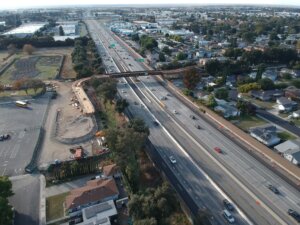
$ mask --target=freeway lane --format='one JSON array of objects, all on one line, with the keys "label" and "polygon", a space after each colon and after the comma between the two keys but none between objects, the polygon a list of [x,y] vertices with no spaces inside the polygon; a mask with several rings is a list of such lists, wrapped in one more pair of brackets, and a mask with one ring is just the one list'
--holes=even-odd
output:
[{"label": "freeway lane", "polygon": [[[223,218],[220,214],[222,207],[222,196],[216,192],[206,179],[181,152],[174,150],[178,148],[169,138],[159,125],[159,127],[153,126],[153,118],[145,110],[141,104],[133,103],[140,101],[132,93],[128,85],[126,84],[118,84],[118,90],[124,90],[119,93],[131,104],[128,109],[134,117],[143,119],[149,127],[150,131],[150,135],[149,139],[155,148],[159,153],[164,162],[154,161],[168,174],[171,169],[172,173],[176,176],[177,181],[171,178],[172,185],[175,181],[175,186],[179,192],[183,192],[187,191],[193,198],[197,200],[196,204],[200,208],[206,207],[204,208],[214,209],[212,213],[214,216],[213,224],[224,224]],[[169,159],[171,155],[175,155],[177,162],[176,166],[172,165]],[[186,195],[181,195],[184,200],[187,200],[189,205],[193,209],[195,203],[189,201],[190,197],[186,199]],[[198,185],[191,185],[191,183],[195,183]],[[173,177],[169,174],[168,176]]]},{"label": "freeway lane", "polygon": [[[124,50],[119,49],[119,47],[117,47],[117,50],[119,54],[122,54],[121,58],[118,55],[114,50],[112,51],[110,51],[112,56],[119,61],[124,61],[122,58],[124,59],[128,58],[127,55]],[[138,68],[138,66],[136,62],[135,62],[133,58],[130,62],[132,68],[130,69],[137,70],[141,70],[141,68]],[[155,81],[151,81],[154,83],[153,88],[157,87],[158,88],[160,89],[160,86]],[[274,194],[269,192],[269,190],[267,190],[268,191],[266,194],[268,198],[271,196],[271,200],[273,196],[271,194],[275,195]],[[249,168],[251,168],[254,170],[255,167],[250,167],[246,164],[247,167],[243,168],[248,172]],[[281,213],[285,215],[282,217],[285,217],[286,216],[284,210],[286,209],[281,210]],[[121,63],[121,67],[126,67],[125,62]],[[206,133],[204,136],[206,137],[211,135],[210,133]],[[230,146],[226,146],[223,148],[228,148],[232,147],[230,142]],[[259,187],[261,188],[259,189],[264,188],[263,191],[267,191],[265,190],[267,189],[263,186],[264,187]],[[188,122],[183,124],[191,124],[191,122],[190,120]],[[180,105],[180,101],[179,104],[175,104],[175,107],[179,107],[177,106]],[[210,141],[209,139],[208,141],[212,142],[213,144],[215,140]],[[254,187],[257,192],[258,187]],[[183,113],[184,114],[186,115],[190,115],[187,113]],[[143,80],[143,82],[147,82],[147,80]],[[247,174],[245,175],[249,176],[252,174]],[[238,166],[236,164],[235,162],[234,166]],[[153,93],[157,91],[152,91],[152,93]],[[239,150],[243,152],[243,150],[239,149]],[[289,220],[289,218],[287,218],[285,219]],[[127,61],[128,65],[130,64]],[[183,114],[182,113],[180,111],[180,114]],[[167,90],[163,90],[164,92]],[[258,224],[262,224],[264,223],[260,223]],[[248,158],[248,154],[247,157],[245,158]],[[108,43],[110,42],[109,40]],[[150,84],[149,87],[151,86]],[[251,186],[252,187],[253,183]],[[170,102],[172,102],[171,100]],[[204,123],[206,123],[205,121]],[[210,129],[212,129],[211,127]],[[227,153],[227,149],[226,150]],[[240,160],[239,158],[238,160]]]},{"label": "freeway lane", "polygon": [[[265,211],[265,209],[258,205],[256,201],[250,197],[248,197],[248,193],[239,187],[233,179],[232,179],[218,166],[205,154],[203,152],[199,151],[199,147],[194,144],[189,140],[190,138],[182,132],[181,133],[180,129],[169,116],[167,116],[157,104],[153,104],[154,100],[149,94],[148,96],[152,101],[152,111],[155,116],[160,120],[158,121],[163,121],[163,125],[169,130],[170,130],[179,143],[187,149],[192,157],[203,170],[208,171],[210,176],[224,191],[228,193],[235,202],[237,204],[243,208],[244,212],[257,224],[280,224],[270,216],[268,217],[268,212]],[[138,94],[139,91],[136,87],[135,90]],[[141,99],[142,98],[143,94],[140,94]],[[202,129],[198,132],[204,132]],[[144,103],[148,103],[145,100]],[[233,196],[232,193],[236,193]],[[252,216],[255,215],[255,217]]]},{"label": "freeway lane", "polygon": [[[263,166],[226,137],[225,139],[223,134],[212,127],[205,121],[201,121],[207,131],[205,134],[198,138],[198,140],[205,140],[205,143],[211,143],[209,149],[213,149],[215,145],[222,147],[226,153],[226,157],[219,157],[219,160],[230,168],[235,170],[233,171],[241,177],[238,179],[244,180],[257,195],[264,199],[264,201],[268,203],[272,202],[271,206],[274,211],[284,217],[287,222],[294,223],[286,214],[287,208],[293,208],[299,211],[299,192],[298,192],[275,174],[267,168]],[[158,89],[158,91],[149,90],[159,98],[159,92],[163,97],[167,92],[165,89],[160,87],[155,80],[149,81],[144,77],[139,79],[141,79],[149,89]],[[179,109],[180,102],[172,99],[172,101],[165,101],[167,102],[171,102],[171,108],[175,109],[180,112],[180,116],[184,114],[187,118],[192,112],[188,108],[181,106]],[[276,196],[265,187],[270,183],[278,187],[283,192],[283,196]],[[194,127],[190,119],[178,116],[178,120],[182,121],[183,124],[189,125],[189,127]],[[129,62],[132,64],[131,69],[137,71],[143,70],[137,63],[133,60]],[[188,132],[196,132],[187,129]],[[182,108],[184,112],[181,112]]]},{"label": "freeway lane", "polygon": [[[180,193],[188,192],[191,197],[188,198],[184,195],[181,195],[194,212],[194,204],[196,203],[198,208],[205,208],[214,209],[211,212],[214,218],[212,222],[215,224],[224,224],[225,222],[221,214],[223,208],[222,203],[223,197],[214,188],[202,173],[186,157],[178,148],[179,148],[166,134],[161,127],[155,127],[153,124],[153,118],[142,108],[140,104],[137,105],[133,103],[139,101],[129,88],[127,84],[118,83],[119,94],[130,102],[129,110],[136,117],[142,118],[150,128],[150,140],[165,161],[165,162],[159,165],[164,168],[166,173],[171,169],[178,180],[174,185]],[[172,154],[177,158],[176,168],[170,161],[169,158]],[[241,218],[240,220],[240,224],[246,224]],[[192,196],[192,202],[190,201]]]}]

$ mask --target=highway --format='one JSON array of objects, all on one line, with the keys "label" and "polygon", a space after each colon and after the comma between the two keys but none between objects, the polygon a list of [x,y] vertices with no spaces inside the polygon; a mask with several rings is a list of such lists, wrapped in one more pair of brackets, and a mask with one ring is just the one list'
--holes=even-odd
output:
[{"label": "highway", "polygon": [[[189,177],[191,161],[195,162],[198,171],[202,168],[217,185],[222,188],[247,215],[254,224],[296,224],[294,220],[287,215],[286,211],[290,208],[300,211],[299,206],[299,192],[289,185],[283,180],[267,168],[253,158],[231,140],[225,137],[221,132],[199,117],[195,120],[191,119],[192,111],[175,98],[154,79],[149,77],[140,77],[138,82],[131,82],[130,86],[135,92],[151,112],[164,127],[171,136],[168,138],[163,138],[159,145],[166,144],[176,158],[178,162],[174,167],[179,170],[185,179],[192,190],[199,188],[194,181],[200,178],[196,176],[195,180]],[[116,47],[112,49],[107,46],[117,42],[111,33],[104,29],[100,24],[93,21],[88,21],[89,28],[96,43],[100,43],[100,39],[113,59],[121,70],[142,71],[143,67],[135,61],[122,45],[116,44]],[[167,143],[170,138],[174,138],[179,146],[184,146],[184,150],[187,151],[189,160],[187,168],[182,167],[185,162],[180,163],[182,149],[170,147],[175,142]],[[270,183],[278,188],[282,194],[277,196],[266,187]],[[214,151],[214,147],[220,147],[224,152],[224,154],[219,154]],[[207,203],[207,208],[215,211],[215,207],[212,202]],[[123,83],[120,88],[123,95],[130,92],[125,91],[125,86]],[[202,129],[197,129],[194,125],[199,125]],[[159,136],[152,141],[158,141]],[[137,112],[134,108],[130,112]],[[175,109],[178,114],[173,114]],[[163,98],[168,98],[165,100],[160,100]],[[203,186],[202,181],[199,186]],[[222,207],[222,202],[218,204]]]}]

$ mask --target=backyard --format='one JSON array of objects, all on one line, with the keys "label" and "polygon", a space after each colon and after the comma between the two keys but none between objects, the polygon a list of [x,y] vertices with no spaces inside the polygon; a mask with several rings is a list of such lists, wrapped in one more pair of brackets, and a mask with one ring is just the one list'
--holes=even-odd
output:
[{"label": "backyard", "polygon": [[264,125],[268,123],[262,119],[255,116],[243,115],[245,116],[240,116],[238,121],[234,124],[236,125],[240,128],[245,131],[247,131],[250,129],[248,128]]},{"label": "backyard", "polygon": [[46,198],[46,220],[49,221],[60,218],[64,217],[64,209],[63,204],[67,195],[70,193],[68,192],[66,192],[64,193]]}]

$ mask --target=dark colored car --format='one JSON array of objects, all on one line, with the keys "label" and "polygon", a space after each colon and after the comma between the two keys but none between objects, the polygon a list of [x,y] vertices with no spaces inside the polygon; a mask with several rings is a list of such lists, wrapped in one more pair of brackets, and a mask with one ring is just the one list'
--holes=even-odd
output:
[{"label": "dark colored car", "polygon": [[290,209],[288,210],[288,214],[292,217],[299,223],[300,223],[300,214],[294,210]]},{"label": "dark colored car", "polygon": [[10,135],[8,134],[2,134],[4,135],[0,135],[0,141],[4,141],[10,139]]},{"label": "dark colored car", "polygon": [[155,126],[159,126],[159,123],[157,121],[153,121],[153,123]]},{"label": "dark colored car", "polygon": [[198,129],[201,129],[201,126],[197,124],[194,126]]},{"label": "dark colored car", "polygon": [[279,190],[274,186],[270,184],[267,186],[268,188],[269,189],[274,193],[278,195],[279,194],[280,194]]},{"label": "dark colored car", "polygon": [[198,119],[193,115],[190,115],[190,118],[194,120]]},{"label": "dark colored car", "polygon": [[234,211],[234,207],[226,198],[225,200],[224,198],[223,203],[226,209],[228,209],[230,211]]}]

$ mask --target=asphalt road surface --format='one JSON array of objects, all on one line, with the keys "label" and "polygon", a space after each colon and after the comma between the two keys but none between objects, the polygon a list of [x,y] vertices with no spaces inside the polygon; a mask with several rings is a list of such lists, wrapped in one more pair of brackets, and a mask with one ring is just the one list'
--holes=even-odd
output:
[{"label": "asphalt road surface", "polygon": [[29,174],[10,178],[12,182],[12,187],[14,194],[9,200],[10,204],[14,206],[15,212],[15,218],[14,225],[39,225],[40,205],[40,182],[39,175],[27,175]]},{"label": "asphalt road surface", "polygon": [[[177,141],[188,153],[196,163],[196,170],[199,172],[198,165],[237,203],[255,224],[296,224],[294,220],[289,217],[286,212],[290,208],[300,211],[299,202],[300,197],[299,192],[289,185],[270,170],[257,161],[237,145],[231,140],[225,137],[222,133],[200,118],[194,120],[190,118],[193,113],[178,100],[170,95],[155,79],[146,77],[140,77],[140,82],[131,85],[135,90],[144,104],[148,106],[152,113]],[[92,37],[102,44],[106,45],[106,50],[109,54],[114,59],[112,63],[118,64],[119,68],[124,71],[128,70],[137,71],[145,70],[142,66],[135,61],[122,45],[117,43],[115,49],[107,48],[112,43],[117,42],[112,35],[97,23],[89,20],[88,24],[90,28],[95,28],[92,33]],[[187,189],[196,190],[204,184],[195,182],[201,176],[195,174],[196,179],[189,177],[192,169],[190,168],[193,164],[189,158],[184,159],[187,161],[181,161],[186,156],[179,147],[171,147],[173,142],[170,137],[162,138],[162,133],[152,140],[158,146],[162,146],[164,150],[160,151],[161,155],[166,152],[169,152],[177,158],[178,163],[174,169],[176,175],[176,168],[181,178],[178,180],[185,179]],[[124,86],[119,86],[120,94],[127,99],[133,99],[125,96],[133,91],[125,90],[126,84],[121,84]],[[214,198],[209,203],[205,202],[208,208],[216,214],[221,213],[221,209],[214,210],[216,206],[213,202]],[[269,184],[274,184],[280,191],[282,195],[276,195],[266,187]],[[215,146],[223,150],[224,154],[219,154],[214,151]],[[151,135],[154,137],[156,132],[151,130],[150,126]],[[191,191],[190,196],[199,196]],[[202,129],[197,129],[194,125],[199,125]],[[136,109],[130,109],[131,112],[136,113]],[[168,100],[160,100],[165,96]],[[201,197],[205,198],[205,194]],[[145,114],[145,109],[142,114]],[[210,190],[215,189],[211,187]]]},{"label": "asphalt road surface", "polygon": [[256,109],[256,113],[257,115],[262,117],[267,120],[283,128],[300,137],[300,128],[296,126],[292,125],[287,121],[280,118],[270,113],[263,109]]},{"label": "asphalt road surface", "polygon": [[45,95],[36,99],[30,101],[29,109],[17,107],[13,102],[0,102],[0,134],[8,133],[11,137],[9,140],[0,142],[0,176],[6,175],[11,176],[19,175],[24,173],[24,169],[30,161],[37,141],[39,136],[42,125],[46,115],[47,106],[51,97],[46,93]]}]

